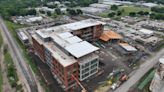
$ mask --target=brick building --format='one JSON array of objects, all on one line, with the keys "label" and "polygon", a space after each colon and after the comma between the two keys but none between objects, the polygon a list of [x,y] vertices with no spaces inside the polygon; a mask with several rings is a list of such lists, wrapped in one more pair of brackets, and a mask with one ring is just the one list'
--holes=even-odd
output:
[{"label": "brick building", "polygon": [[54,77],[62,87],[63,89],[68,91],[73,89],[72,88],[76,85],[76,82],[72,76],[76,77],[79,81],[82,81],[93,75],[98,72],[99,61],[99,57],[94,53],[100,48],[98,48],[94,46],[88,42],[86,41],[93,41],[96,39],[98,39],[102,32],[104,23],[91,19],[87,19],[89,20],[85,20],[78,22],[72,23],[54,27],[38,30],[37,30],[35,34],[32,35],[33,46],[36,54],[38,55],[43,62],[48,64]]}]

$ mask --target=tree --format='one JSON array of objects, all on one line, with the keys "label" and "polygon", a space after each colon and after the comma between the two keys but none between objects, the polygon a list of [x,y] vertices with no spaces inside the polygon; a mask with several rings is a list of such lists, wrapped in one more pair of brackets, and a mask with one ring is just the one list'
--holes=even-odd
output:
[{"label": "tree", "polygon": [[145,15],[149,15],[149,12],[145,11],[144,14]]},{"label": "tree", "polygon": [[55,11],[57,15],[61,15],[62,13],[60,9],[58,8],[56,8]]},{"label": "tree", "polygon": [[151,19],[164,20],[164,14],[157,13],[154,13],[150,14],[150,16]]},{"label": "tree", "polygon": [[142,11],[137,12],[138,15],[144,15],[144,12]]},{"label": "tree", "polygon": [[114,17],[116,15],[115,12],[112,12],[108,14],[108,17]]},{"label": "tree", "polygon": [[81,9],[77,9],[76,11],[78,15],[83,14],[83,11]]},{"label": "tree", "polygon": [[129,16],[134,17],[136,16],[136,13],[135,12],[131,12],[130,11]]},{"label": "tree", "polygon": [[47,11],[47,15],[50,16],[52,15],[50,11]]},{"label": "tree", "polygon": [[122,12],[121,11],[117,11],[117,16],[123,15],[122,14]]},{"label": "tree", "polygon": [[150,16],[151,19],[154,19],[155,17],[155,13],[151,13]]},{"label": "tree", "polygon": [[27,11],[27,15],[36,15],[36,10],[35,9],[31,9]]},{"label": "tree", "polygon": [[111,8],[111,10],[117,10],[118,8],[118,6],[116,5],[112,5]]},{"label": "tree", "polygon": [[78,14],[77,13],[76,10],[72,9],[67,9],[67,11],[69,14],[74,16]]},{"label": "tree", "polygon": [[46,12],[42,10],[39,10],[40,13],[45,14]]},{"label": "tree", "polygon": [[8,51],[8,44],[4,44],[4,49],[3,50],[5,55]]},{"label": "tree", "polygon": [[164,7],[153,7],[152,6],[151,11],[158,13],[164,13]]},{"label": "tree", "polygon": [[55,11],[52,15],[52,17],[56,18],[58,16]]}]

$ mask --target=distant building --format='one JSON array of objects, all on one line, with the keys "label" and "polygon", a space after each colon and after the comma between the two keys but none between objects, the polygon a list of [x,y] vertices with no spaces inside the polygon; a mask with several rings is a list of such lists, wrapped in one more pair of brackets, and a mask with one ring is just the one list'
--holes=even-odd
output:
[{"label": "distant building", "polygon": [[103,13],[101,12],[105,11],[105,9],[92,7],[81,7],[83,8],[79,8],[83,11],[83,13],[93,14],[94,16],[94,14]]},{"label": "distant building", "polygon": [[62,4],[58,1],[53,1],[55,2],[48,2],[47,5],[58,5]]},{"label": "distant building", "polygon": [[164,92],[164,56],[160,58],[159,61],[159,67],[157,69],[153,79],[150,85],[150,88],[149,89],[153,92]]},{"label": "distant building", "polygon": [[39,7],[34,9],[36,9],[36,11],[42,11],[54,13],[55,9],[50,8],[46,7]]},{"label": "distant building", "polygon": [[152,3],[143,3],[142,5],[146,7],[151,7],[149,8],[154,7],[158,6],[158,4]]},{"label": "distant building", "polygon": [[87,42],[88,41],[92,41],[99,38],[99,37],[103,30],[103,27],[104,23],[102,22],[91,19],[87,19],[89,20],[84,20],[77,22],[63,25],[54,27],[52,27],[36,31],[36,32],[32,37],[33,45],[35,52],[40,58],[43,62],[48,64],[54,77],[62,87],[65,90],[70,92],[76,85],[76,81],[75,81],[74,77],[81,81],[82,81],[93,75],[98,72],[99,62],[99,56],[95,54],[95,50],[96,51],[100,49]]},{"label": "distant building", "polygon": [[151,36],[155,33],[151,30],[145,29],[141,29],[137,31],[139,31],[139,34],[147,36]]},{"label": "distant building", "polygon": [[98,8],[107,10],[111,8],[109,7],[111,6],[103,4],[93,3],[95,4],[90,4],[90,7]]},{"label": "distant building", "polygon": [[101,34],[100,39],[105,42],[110,42],[114,43],[115,42],[119,42],[123,37],[117,33],[113,31],[109,30],[110,31],[105,31]]},{"label": "distant building", "polygon": [[26,46],[29,45],[29,39],[27,35],[22,31],[18,31],[20,32],[17,32],[17,34],[22,43]]},{"label": "distant building", "polygon": [[39,16],[37,17],[31,17],[27,19],[26,18],[26,22],[31,23],[41,21],[43,20],[43,17]]}]

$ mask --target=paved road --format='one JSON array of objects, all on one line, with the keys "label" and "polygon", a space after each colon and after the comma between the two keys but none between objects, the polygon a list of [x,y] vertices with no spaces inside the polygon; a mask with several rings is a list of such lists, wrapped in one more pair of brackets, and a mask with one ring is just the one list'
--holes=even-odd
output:
[{"label": "paved road", "polygon": [[163,49],[161,50],[157,53],[153,54],[152,58],[149,59],[138,68],[140,69],[137,69],[134,73],[134,75],[133,73],[131,77],[130,75],[130,79],[123,84],[117,89],[113,92],[128,92],[128,90],[142,78],[146,72],[147,72],[156,64],[157,64],[158,61],[160,57],[162,57],[164,54],[164,49]]},{"label": "paved road", "polygon": [[32,72],[32,71],[26,63],[24,59],[22,54],[21,53],[20,49],[13,38],[12,37],[12,36],[4,23],[1,17],[0,18],[0,29],[2,30],[3,38],[4,36],[6,40],[9,47],[9,50],[15,62],[15,64],[17,68],[18,71],[20,71],[22,77],[21,81],[22,79],[24,83],[27,90],[27,92],[38,92],[38,88],[37,84],[35,80],[36,80]]}]

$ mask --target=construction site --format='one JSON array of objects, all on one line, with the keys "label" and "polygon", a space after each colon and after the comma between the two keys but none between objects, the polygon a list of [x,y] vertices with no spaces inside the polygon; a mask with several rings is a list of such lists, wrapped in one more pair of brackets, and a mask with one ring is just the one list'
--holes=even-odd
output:
[{"label": "construction site", "polygon": [[103,21],[103,23],[101,19],[88,19],[88,17],[82,17],[78,16],[71,19],[64,20],[59,24],[55,22],[45,25],[40,25],[36,27],[27,28],[19,29],[18,34],[19,38],[24,45],[32,51],[31,55],[34,59],[34,62],[38,67],[41,73],[40,74],[45,81],[48,87],[54,92],[55,88],[59,90],[56,92],[62,92],[66,91],[71,92],[78,92],[82,91],[86,92],[104,92],[109,91],[111,92],[117,88],[122,84],[129,78],[129,74],[140,66],[147,59],[148,59],[151,53],[155,49],[151,48],[157,45],[156,44],[163,42],[163,39],[158,36],[160,35],[155,32],[144,29],[139,29],[135,30],[131,28],[125,28],[123,24],[121,27],[120,23],[115,23],[115,21]]}]

